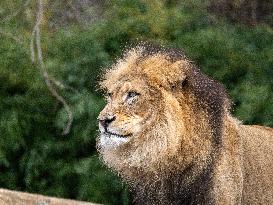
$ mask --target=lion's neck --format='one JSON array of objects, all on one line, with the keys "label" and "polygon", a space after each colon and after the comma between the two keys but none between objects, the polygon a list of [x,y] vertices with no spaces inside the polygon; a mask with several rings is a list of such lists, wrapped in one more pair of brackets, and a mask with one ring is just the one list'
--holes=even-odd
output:
[{"label": "lion's neck", "polygon": [[169,170],[165,170],[165,173],[160,173],[150,174],[144,171],[138,171],[136,180],[130,185],[134,196],[134,204],[155,204],[159,205],[162,204],[166,205],[170,204],[174,205],[179,204],[205,204],[215,204],[215,190],[213,190],[213,186],[222,186],[215,183],[215,175],[219,174],[219,168],[222,165],[218,163],[222,161],[222,157],[228,154],[222,151],[225,150],[225,146],[233,141],[234,141],[233,136],[229,136],[230,130],[234,130],[234,137],[236,133],[235,125],[238,123],[228,116],[226,116],[222,129],[222,137],[221,144],[214,144],[214,148],[209,159],[203,167],[204,168],[200,169],[200,162],[190,164],[186,169],[173,171]]},{"label": "lion's neck", "polygon": [[134,198],[134,204],[138,205],[139,204],[146,205],[144,204],[155,205],[165,205],[172,204],[170,205],[193,204],[199,204],[204,201],[213,203],[212,198],[211,200],[207,184],[211,184],[212,175],[210,176],[211,171],[208,167],[204,172],[197,176],[194,180],[184,178],[191,175],[193,171],[194,167],[190,166],[185,170],[180,173],[172,173],[165,176],[147,176],[143,175],[141,181],[131,184],[131,188]]}]

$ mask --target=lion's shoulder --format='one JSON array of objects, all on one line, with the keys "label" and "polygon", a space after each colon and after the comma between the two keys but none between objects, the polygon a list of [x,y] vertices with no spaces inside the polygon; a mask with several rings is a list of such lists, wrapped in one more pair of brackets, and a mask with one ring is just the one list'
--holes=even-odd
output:
[{"label": "lion's shoulder", "polygon": [[244,126],[246,130],[249,130],[246,132],[250,132],[254,134],[255,134],[255,133],[259,135],[273,135],[273,128],[259,125],[243,125],[243,128]]},{"label": "lion's shoulder", "polygon": [[271,157],[271,153],[273,153],[273,128],[261,126],[259,125],[241,125],[240,128],[240,132],[239,130],[242,140],[244,149],[245,148],[249,152],[253,152],[253,155],[265,154],[269,154]]},{"label": "lion's shoulder", "polygon": [[273,134],[273,128],[259,125],[253,125],[251,126],[257,129],[264,130],[262,131],[268,132],[272,134]]}]

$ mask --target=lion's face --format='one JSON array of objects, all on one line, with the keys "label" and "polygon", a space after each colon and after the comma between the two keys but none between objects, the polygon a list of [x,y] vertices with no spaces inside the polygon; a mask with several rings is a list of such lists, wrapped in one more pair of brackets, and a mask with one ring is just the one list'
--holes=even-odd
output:
[{"label": "lion's face", "polygon": [[[99,123],[100,135],[97,141],[98,149],[104,161],[107,165],[120,173],[129,176],[135,170],[143,169],[153,172],[166,168],[173,171],[175,167],[180,170],[186,169],[194,163],[198,164],[197,169],[203,169],[209,158],[214,140],[213,136],[217,134],[218,122],[208,114],[209,109],[213,109],[217,108],[217,101],[210,97],[210,92],[213,91],[213,83],[203,76],[191,68],[190,63],[181,56],[177,59],[173,59],[169,56],[161,52],[144,56],[142,48],[133,49],[122,59],[104,74],[104,78],[99,85],[107,92],[107,104],[98,117]],[[201,86],[198,79],[205,85]],[[209,92],[204,94],[203,89]],[[217,111],[216,114],[222,114]],[[214,127],[210,126],[215,123]]]},{"label": "lion's face", "polygon": [[102,148],[107,149],[116,149],[124,144],[129,143],[131,139],[139,137],[152,122],[152,117],[155,117],[156,113],[154,113],[155,109],[153,108],[156,96],[152,95],[153,92],[145,81],[144,79],[137,78],[132,80],[126,79],[121,79],[119,83],[115,86],[111,86],[111,88],[107,88],[107,97],[106,95],[107,104],[98,117],[99,121],[100,137],[99,144]]}]

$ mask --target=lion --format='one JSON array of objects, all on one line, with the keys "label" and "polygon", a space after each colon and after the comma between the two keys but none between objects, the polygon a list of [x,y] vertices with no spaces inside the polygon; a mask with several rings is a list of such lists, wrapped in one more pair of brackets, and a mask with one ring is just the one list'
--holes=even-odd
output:
[{"label": "lion", "polygon": [[99,84],[106,94],[107,104],[98,116],[100,134],[97,140],[97,147],[101,157],[105,164],[119,175],[129,186],[133,196],[133,204],[173,204],[213,204],[217,205],[244,204],[273,204],[273,129],[268,127],[243,125],[240,121],[230,115],[231,103],[223,85],[213,80],[201,72],[185,55],[183,51],[145,44],[141,44],[125,51],[123,57],[103,73],[103,77]]}]

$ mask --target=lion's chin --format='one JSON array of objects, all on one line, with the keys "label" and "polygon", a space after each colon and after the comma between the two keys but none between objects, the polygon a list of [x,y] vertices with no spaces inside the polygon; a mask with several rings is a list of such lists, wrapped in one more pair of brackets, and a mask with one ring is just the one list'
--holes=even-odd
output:
[{"label": "lion's chin", "polygon": [[128,143],[130,141],[131,137],[122,137],[115,135],[101,133],[100,137],[99,138],[98,144],[100,148],[105,149],[115,149],[119,147],[124,144]]}]

